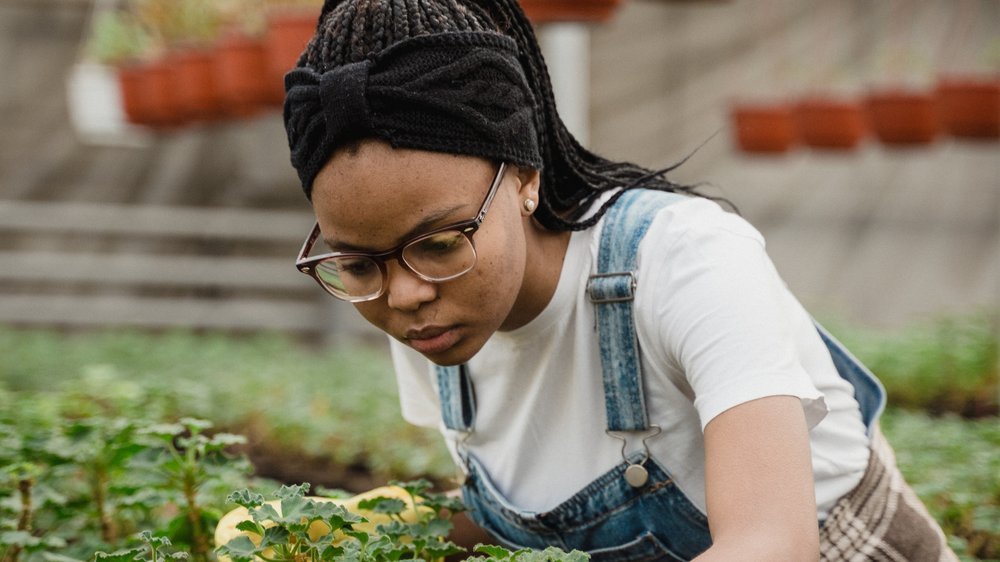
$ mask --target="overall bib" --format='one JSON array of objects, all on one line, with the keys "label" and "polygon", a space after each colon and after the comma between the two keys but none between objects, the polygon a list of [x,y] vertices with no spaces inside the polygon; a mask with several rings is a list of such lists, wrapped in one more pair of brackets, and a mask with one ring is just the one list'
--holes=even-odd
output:
[{"label": "overall bib", "polygon": [[[468,473],[462,494],[473,520],[509,548],[557,546],[567,551],[574,549],[588,552],[594,561],[691,560],[712,544],[707,518],[674,484],[664,459],[651,458],[646,448],[624,456],[621,463],[554,508],[543,513],[522,511],[510,504],[493,483],[483,466],[459,444],[458,451]],[[609,435],[641,440],[659,431],[648,420],[643,390],[640,357],[632,310],[636,284],[635,270],[638,247],[655,214],[664,207],[686,197],[678,194],[639,189],[626,191],[605,215],[596,270],[588,282],[589,299],[595,304]],[[885,403],[885,392],[878,380],[818,324],[818,332],[829,350],[838,373],[852,384],[870,437]],[[474,388],[466,366],[437,367],[438,387],[444,422],[447,428],[468,434],[474,430],[476,408]],[[594,440],[607,437],[595,434]]]}]

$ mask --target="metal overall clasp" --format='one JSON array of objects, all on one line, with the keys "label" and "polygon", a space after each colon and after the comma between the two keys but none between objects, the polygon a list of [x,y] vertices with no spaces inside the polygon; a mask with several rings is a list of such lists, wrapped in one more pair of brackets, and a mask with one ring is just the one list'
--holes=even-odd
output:
[{"label": "metal overall clasp", "polygon": [[648,482],[649,476],[648,471],[643,464],[650,458],[650,454],[647,442],[650,438],[657,436],[661,431],[660,427],[656,425],[651,425],[649,429],[649,433],[642,438],[643,456],[638,462],[630,462],[626,453],[628,446],[628,437],[617,431],[606,430],[606,433],[613,438],[620,439],[623,443],[621,451],[621,455],[623,459],[628,465],[624,473],[624,478],[628,484],[634,488],[641,488]]}]

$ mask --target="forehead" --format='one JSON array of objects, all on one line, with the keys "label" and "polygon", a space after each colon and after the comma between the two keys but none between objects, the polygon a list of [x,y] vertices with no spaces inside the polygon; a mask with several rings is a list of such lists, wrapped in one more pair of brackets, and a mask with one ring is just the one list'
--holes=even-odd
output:
[{"label": "forehead", "polygon": [[420,227],[428,229],[471,218],[478,210],[495,171],[490,163],[482,159],[422,151],[394,149],[381,142],[366,141],[353,151],[343,150],[334,155],[317,177],[313,185],[312,203],[325,240],[361,248],[380,249],[393,246]]}]

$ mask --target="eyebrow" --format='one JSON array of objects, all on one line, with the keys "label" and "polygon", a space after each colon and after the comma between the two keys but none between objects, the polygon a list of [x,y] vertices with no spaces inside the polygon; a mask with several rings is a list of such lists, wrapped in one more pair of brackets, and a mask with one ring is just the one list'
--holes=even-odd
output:
[{"label": "eyebrow", "polygon": [[[466,205],[459,204],[448,208],[437,211],[425,217],[411,229],[398,238],[394,247],[406,240],[413,238],[424,232],[428,232],[440,226],[445,226],[454,222],[444,223],[446,218],[453,215]],[[369,247],[351,244],[346,242],[335,239],[326,239],[324,236],[324,241],[331,250],[339,252],[347,251],[352,252],[378,253],[380,251]]]}]

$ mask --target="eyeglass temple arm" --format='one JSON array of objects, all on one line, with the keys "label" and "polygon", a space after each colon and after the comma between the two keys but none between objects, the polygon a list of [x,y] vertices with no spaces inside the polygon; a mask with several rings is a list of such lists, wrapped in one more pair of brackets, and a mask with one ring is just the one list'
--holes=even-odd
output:
[{"label": "eyeglass temple arm", "polygon": [[502,180],[507,166],[506,162],[501,162],[499,169],[489,190],[480,212],[474,220],[481,225],[498,190],[498,186]]},{"label": "eyeglass temple arm", "polygon": [[319,237],[321,233],[319,225],[316,221],[310,234],[303,244],[296,261],[300,262],[308,257],[308,253],[312,248]]}]

